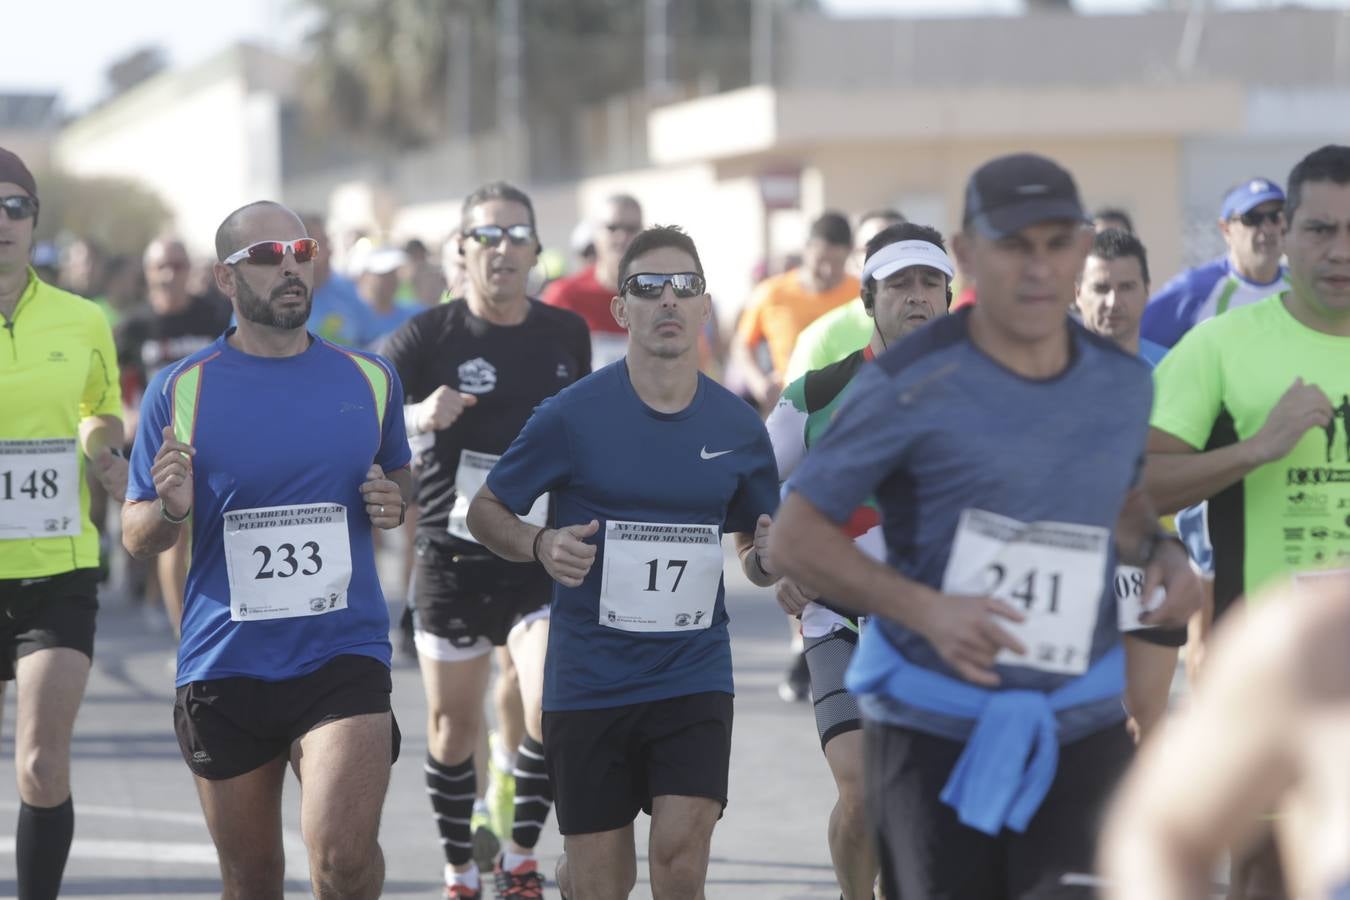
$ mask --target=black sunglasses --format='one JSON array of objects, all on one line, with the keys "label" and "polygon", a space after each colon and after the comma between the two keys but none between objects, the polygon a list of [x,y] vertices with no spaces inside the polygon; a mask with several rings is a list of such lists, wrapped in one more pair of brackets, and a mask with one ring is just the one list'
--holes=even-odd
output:
[{"label": "black sunglasses", "polygon": [[639,273],[629,276],[621,286],[620,294],[627,294],[646,299],[655,299],[661,297],[666,284],[670,284],[675,296],[681,298],[689,298],[701,295],[705,292],[706,284],[704,277],[694,272],[682,272],[680,273]]},{"label": "black sunglasses", "polygon": [[1274,225],[1282,224],[1285,212],[1281,209],[1263,213],[1254,210],[1242,214],[1236,218],[1249,228],[1258,228],[1267,221]]},{"label": "black sunglasses", "polygon": [[535,242],[535,233],[533,227],[527,224],[517,224],[505,228],[497,225],[482,225],[468,230],[465,236],[486,247],[494,247],[501,243],[504,237],[517,247]]},{"label": "black sunglasses", "polygon": [[36,215],[39,207],[38,201],[30,196],[22,195],[13,195],[0,198],[0,206],[10,220],[21,220],[31,218]]}]

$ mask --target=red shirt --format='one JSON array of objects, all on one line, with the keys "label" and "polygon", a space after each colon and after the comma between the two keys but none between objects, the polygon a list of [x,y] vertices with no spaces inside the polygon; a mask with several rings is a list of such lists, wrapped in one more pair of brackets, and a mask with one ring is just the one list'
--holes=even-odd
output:
[{"label": "red shirt", "polygon": [[603,286],[595,277],[595,267],[591,266],[573,275],[555,280],[546,287],[541,298],[545,303],[575,312],[584,319],[592,333],[627,335],[625,330],[618,325],[610,310],[611,301],[616,292],[616,288]]}]

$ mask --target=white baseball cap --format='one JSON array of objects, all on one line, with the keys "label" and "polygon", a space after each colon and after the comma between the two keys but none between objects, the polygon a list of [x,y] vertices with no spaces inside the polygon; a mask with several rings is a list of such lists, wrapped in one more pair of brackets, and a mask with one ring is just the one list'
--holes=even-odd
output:
[{"label": "white baseball cap", "polygon": [[862,280],[865,284],[870,278],[878,282],[901,270],[915,266],[927,266],[942,272],[950,279],[956,275],[950,259],[944,250],[931,242],[922,240],[907,240],[890,244],[880,249],[866,260],[862,273]]}]

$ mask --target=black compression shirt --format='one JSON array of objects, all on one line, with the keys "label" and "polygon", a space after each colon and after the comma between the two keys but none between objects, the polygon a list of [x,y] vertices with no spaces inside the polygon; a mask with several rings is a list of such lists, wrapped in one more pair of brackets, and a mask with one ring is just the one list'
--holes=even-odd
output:
[{"label": "black compression shirt", "polygon": [[585,321],[575,314],[532,300],[524,322],[514,326],[498,326],[472,314],[463,299],[437,306],[408,321],[388,338],[382,352],[394,365],[403,384],[407,403],[421,402],[443,384],[478,398],[451,427],[434,433],[434,443],[417,454],[419,531],[446,534],[454,501],[456,476],[462,452],[499,456],[511,444],[539,403],[591,372],[591,339]]}]

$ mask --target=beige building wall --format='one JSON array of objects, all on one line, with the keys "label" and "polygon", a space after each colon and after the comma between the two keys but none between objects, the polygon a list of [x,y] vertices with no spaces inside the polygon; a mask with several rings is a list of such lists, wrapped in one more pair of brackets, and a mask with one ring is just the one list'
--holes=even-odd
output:
[{"label": "beige building wall", "polygon": [[174,215],[176,228],[194,254],[212,253],[216,226],[230,211],[250,201],[281,197],[281,177],[279,121],[281,102],[278,86],[285,87],[288,65],[254,49],[240,46],[192,69],[162,74],[64,128],[54,146],[55,164],[76,175],[124,177],[140,181],[163,199]]},{"label": "beige building wall", "polygon": [[[826,147],[815,150],[807,158],[808,166],[817,172],[823,191],[820,208],[809,211],[812,215],[828,207],[856,214],[878,206],[894,205],[912,217],[940,205],[945,216],[941,221],[926,221],[948,236],[960,227],[965,183],[972,171],[991,158],[1011,152],[1037,152],[1056,160],[1073,173],[1087,208],[1116,204],[1130,212],[1146,245],[1158,284],[1181,264],[1181,204],[1184,193],[1180,178],[1180,144],[1176,138],[1138,138],[1120,139],[951,141],[938,143],[892,143]],[[911,206],[907,197],[919,201]]]}]

